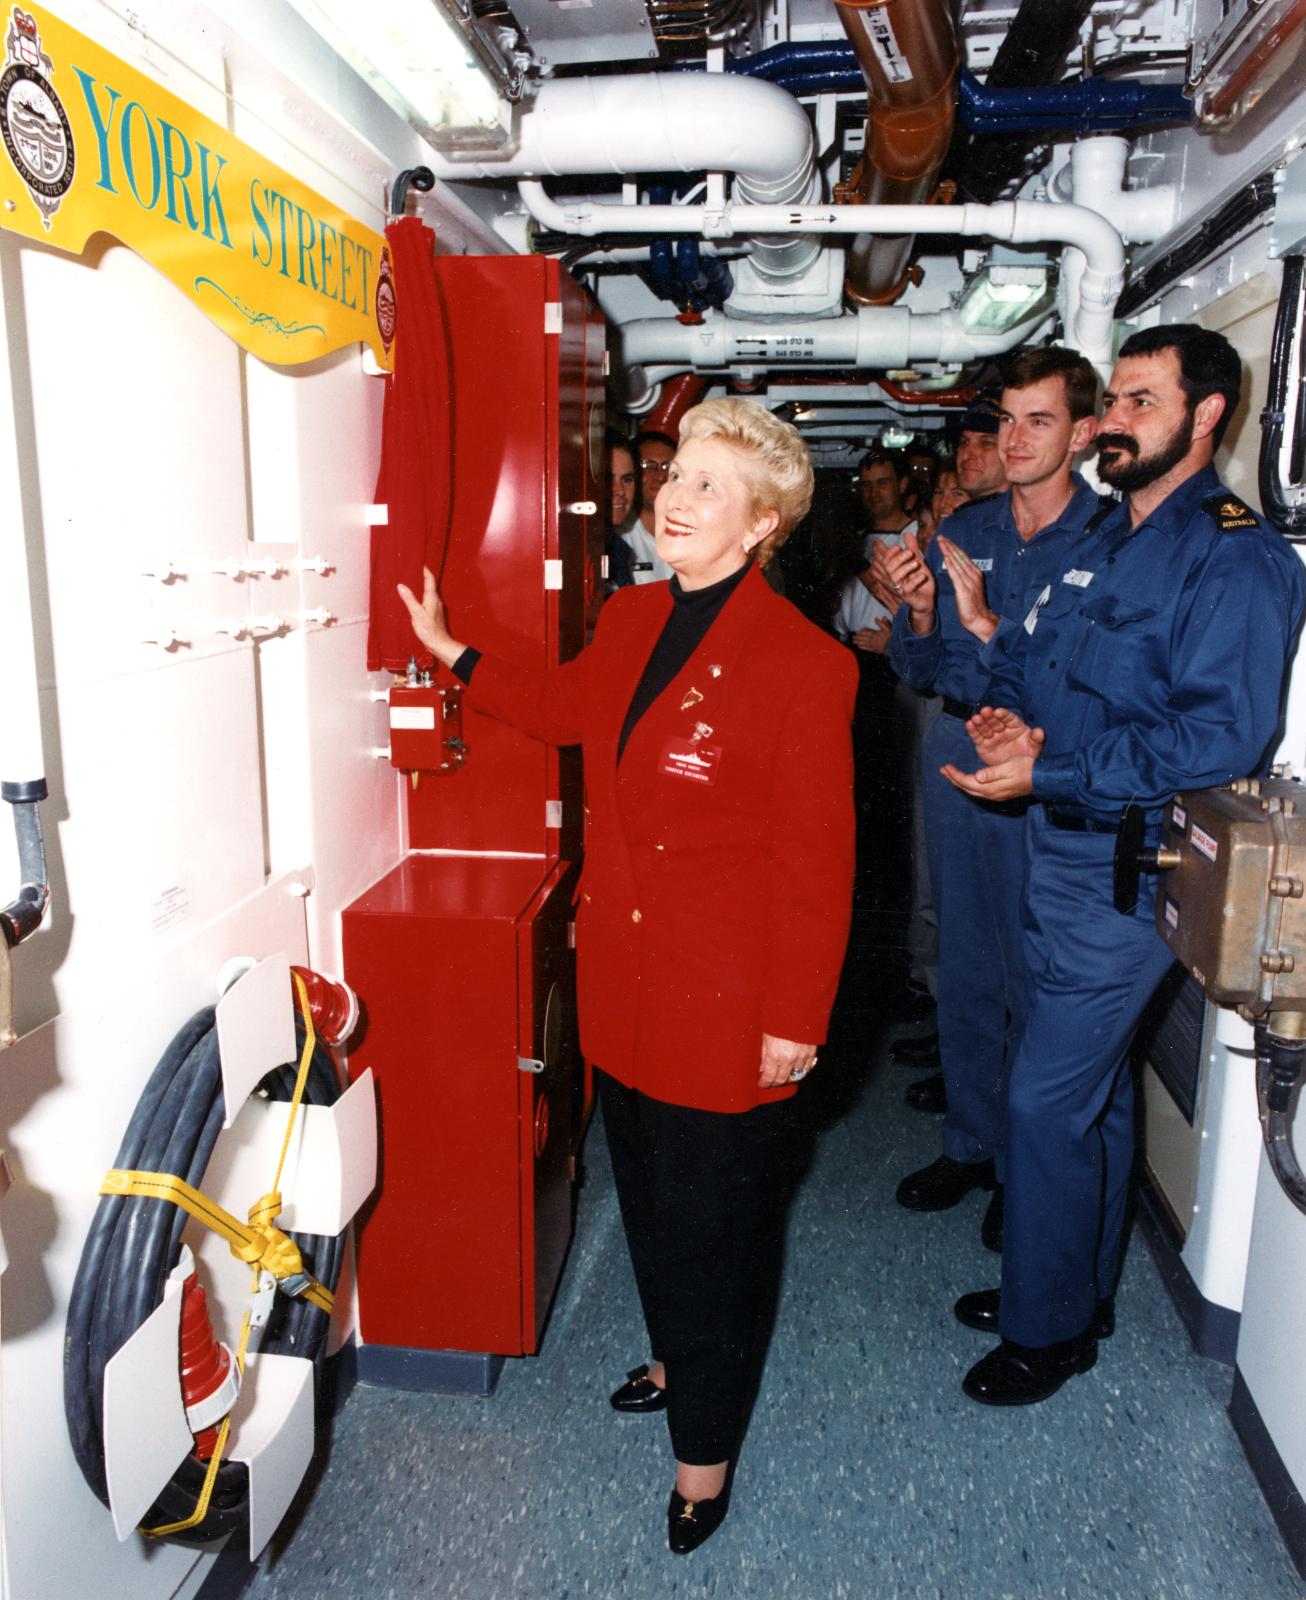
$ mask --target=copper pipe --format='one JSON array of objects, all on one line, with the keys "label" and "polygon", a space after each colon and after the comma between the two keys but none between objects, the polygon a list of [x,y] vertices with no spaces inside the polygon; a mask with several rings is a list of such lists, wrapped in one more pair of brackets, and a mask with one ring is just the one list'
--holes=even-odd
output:
[{"label": "copper pipe", "polygon": [[[958,49],[950,0],[886,0],[878,6],[836,4],[837,10],[868,84],[869,109],[863,156],[849,183],[836,191],[836,200],[846,203],[915,204],[929,200],[951,139],[955,114]],[[854,304],[882,304],[897,297],[905,286],[914,236],[862,236],[857,237],[850,248],[845,290]]]}]

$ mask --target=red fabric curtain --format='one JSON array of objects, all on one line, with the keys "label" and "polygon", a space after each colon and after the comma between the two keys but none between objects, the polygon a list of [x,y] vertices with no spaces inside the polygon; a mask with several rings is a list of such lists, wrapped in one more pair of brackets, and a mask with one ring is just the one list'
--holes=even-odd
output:
[{"label": "red fabric curtain", "polygon": [[418,645],[395,586],[402,581],[420,596],[424,565],[440,576],[449,535],[452,459],[450,360],[443,304],[434,270],[435,234],[415,216],[394,221],[386,228],[392,259],[397,307],[393,372],[385,380],[381,462],[374,499],[388,508],[388,522],[373,529],[367,669],[403,671],[412,655],[425,667],[431,660]]}]

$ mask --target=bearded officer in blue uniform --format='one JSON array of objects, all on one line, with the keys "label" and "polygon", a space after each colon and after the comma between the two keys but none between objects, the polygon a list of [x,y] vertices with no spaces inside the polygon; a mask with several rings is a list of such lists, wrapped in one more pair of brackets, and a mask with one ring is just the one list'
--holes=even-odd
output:
[{"label": "bearded officer in blue uniform", "polygon": [[1003,1134],[1007,1074],[1024,1022],[1025,975],[1021,928],[1024,800],[1000,805],[962,793],[941,775],[943,765],[975,766],[966,724],[978,709],[990,675],[980,647],[1021,623],[1040,590],[1064,571],[1087,525],[1109,507],[1070,465],[1094,438],[1099,382],[1086,358],[1063,348],[1020,352],[1005,363],[993,423],[1008,489],[959,508],[921,559],[910,538],[906,549],[876,552],[881,576],[904,600],[895,617],[890,651],[893,668],[915,689],[942,695],[942,712],[927,734],[922,762],[927,849],[939,929],[938,1029],[947,1103],[940,1157],[898,1184],[897,1202],[915,1211],[940,1211],[954,1206],[973,1188],[994,1190],[981,1227],[984,1244],[1001,1250],[1003,1221]]},{"label": "bearded officer in blue uniform", "polygon": [[1121,348],[1098,433],[1099,475],[1127,498],[1074,553],[1073,565],[1043,590],[1022,625],[993,641],[988,705],[967,725],[984,766],[972,774],[950,765],[944,774],[965,793],[998,802],[1033,797],[1027,818],[1026,943],[1031,985],[1029,1015],[1009,1085],[1005,1240],[1000,1289],[964,1295],[955,1308],[959,1321],[1002,1338],[966,1375],[963,1391],[982,1404],[1009,1405],[1039,1402],[1096,1361],[1098,1339],[1111,1333],[1133,1144],[1133,1089],[1127,1054],[1141,1012],[1173,959],[1154,926],[1155,879],[1145,879],[1132,916],[1113,909],[1113,856],[1122,808],[1133,801],[1146,810],[1148,844],[1158,843],[1164,806],[1177,791],[1218,785],[1264,770],[1275,742],[1283,691],[1306,596],[1301,560],[1283,537],[1220,484],[1211,462],[1238,395],[1242,367],[1223,336],[1193,325],[1170,325],[1134,333]]}]

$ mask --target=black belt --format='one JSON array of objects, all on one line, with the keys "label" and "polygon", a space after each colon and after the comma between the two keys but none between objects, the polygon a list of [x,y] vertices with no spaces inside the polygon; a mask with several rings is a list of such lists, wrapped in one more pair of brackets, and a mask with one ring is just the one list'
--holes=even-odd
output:
[{"label": "black belt", "polygon": [[976,705],[962,702],[944,696],[941,701],[941,708],[942,712],[965,722],[975,715],[980,708]]},{"label": "black belt", "polygon": [[1044,809],[1048,822],[1058,830],[1084,833],[1113,835],[1119,833],[1119,821],[1105,821],[1045,805]]}]

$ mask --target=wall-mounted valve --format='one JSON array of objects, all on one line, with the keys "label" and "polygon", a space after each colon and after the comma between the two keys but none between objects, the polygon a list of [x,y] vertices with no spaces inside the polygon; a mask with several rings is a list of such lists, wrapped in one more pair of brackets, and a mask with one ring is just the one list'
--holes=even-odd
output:
[{"label": "wall-mounted valve", "polygon": [[1141,807],[1132,803],[1124,808],[1117,837],[1113,866],[1113,901],[1115,910],[1123,916],[1133,916],[1137,906],[1141,874],[1171,871],[1180,864],[1180,853],[1175,849],[1148,848],[1145,844],[1145,813]]}]

